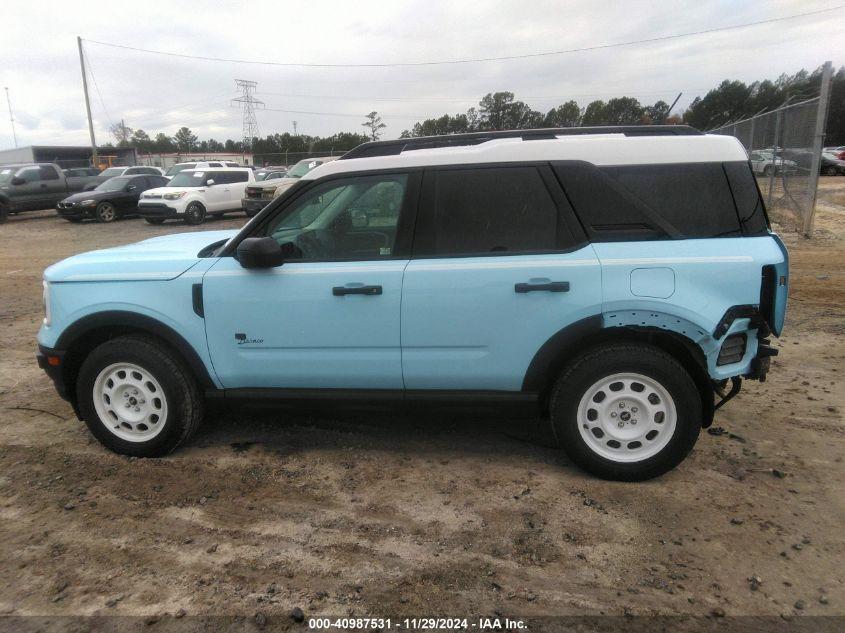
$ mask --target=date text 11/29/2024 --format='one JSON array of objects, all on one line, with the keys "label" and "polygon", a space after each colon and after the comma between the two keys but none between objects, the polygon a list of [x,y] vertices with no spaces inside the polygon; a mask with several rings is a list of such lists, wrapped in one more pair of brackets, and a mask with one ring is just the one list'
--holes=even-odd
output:
[{"label": "date text 11/29/2024", "polygon": [[342,618],[318,617],[308,619],[308,627],[312,630],[329,630],[333,629],[348,630],[397,630],[401,629],[414,630],[468,630],[472,629],[483,630],[528,630],[527,623],[521,619],[479,617],[475,619],[467,618],[432,617],[406,618],[395,619],[391,618],[382,618],[346,617]]}]

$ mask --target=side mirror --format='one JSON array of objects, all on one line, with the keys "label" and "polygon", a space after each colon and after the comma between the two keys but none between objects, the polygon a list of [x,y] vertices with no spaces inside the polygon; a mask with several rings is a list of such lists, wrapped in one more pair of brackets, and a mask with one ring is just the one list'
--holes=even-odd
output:
[{"label": "side mirror", "polygon": [[284,254],[278,243],[271,237],[256,237],[244,239],[237,247],[237,257],[239,262],[243,268],[269,268],[278,266],[282,264],[284,260]]},{"label": "side mirror", "polygon": [[208,186],[211,186],[215,184],[215,181],[212,179],[208,179],[205,184]]},{"label": "side mirror", "polygon": [[131,184],[127,186],[127,192],[132,192],[137,190],[137,186]]},{"label": "side mirror", "polygon": [[26,180],[18,176],[16,176],[12,178],[11,183],[12,185],[16,185],[17,186],[22,185],[26,183]]}]

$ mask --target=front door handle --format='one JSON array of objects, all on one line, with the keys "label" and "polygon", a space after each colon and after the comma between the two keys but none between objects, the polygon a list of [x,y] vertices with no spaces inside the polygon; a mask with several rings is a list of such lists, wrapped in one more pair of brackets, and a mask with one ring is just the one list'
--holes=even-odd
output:
[{"label": "front door handle", "polygon": [[568,281],[557,281],[555,282],[527,283],[519,283],[515,284],[514,289],[516,293],[525,293],[537,291],[554,292],[568,292],[570,288],[570,285]]},{"label": "front door handle", "polygon": [[381,285],[363,285],[359,286],[336,286],[332,288],[332,294],[335,296],[343,296],[353,294],[367,295],[368,296],[381,295],[383,290]]}]

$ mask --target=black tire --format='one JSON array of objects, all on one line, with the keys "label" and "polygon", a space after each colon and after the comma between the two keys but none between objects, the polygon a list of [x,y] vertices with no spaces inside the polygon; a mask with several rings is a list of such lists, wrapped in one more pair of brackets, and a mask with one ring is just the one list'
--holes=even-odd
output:
[{"label": "black tire", "polygon": [[160,217],[146,217],[148,218],[144,218],[147,223],[153,225],[160,225],[164,223],[165,219],[166,218]]},{"label": "black tire", "polygon": [[[204,414],[204,401],[197,381],[178,356],[171,350],[152,337],[140,335],[128,335],[109,340],[95,348],[84,361],[79,371],[76,389],[78,401],[82,416],[91,432],[104,446],[117,453],[141,457],[156,457],[168,454],[190,438],[201,424]],[[98,376],[107,368],[118,363],[129,363],[142,369],[160,385],[166,405],[166,414],[155,423],[162,425],[155,436],[145,441],[130,441],[120,437],[111,430],[114,420],[101,421],[94,400],[94,389]]]},{"label": "black tire", "polygon": [[115,221],[118,217],[118,213],[116,207],[110,202],[105,201],[98,204],[95,211],[95,219],[101,223],[109,223]]},{"label": "black tire", "polygon": [[[637,343],[612,343],[593,348],[575,358],[561,373],[553,388],[550,401],[550,414],[555,434],[568,457],[585,471],[604,479],[627,481],[641,481],[656,477],[674,468],[690,453],[699,435],[702,419],[702,405],[700,393],[689,374],[676,359],[655,346]],[[640,374],[659,384],[671,397],[677,414],[674,431],[669,441],[655,454],[639,461],[617,461],[601,455],[586,443],[579,429],[578,410],[581,400],[596,383],[604,378],[623,373]],[[618,448],[624,451],[626,447],[614,446],[614,451]]]},{"label": "black tire", "polygon": [[827,167],[822,168],[821,173],[822,175],[829,176],[833,176],[837,175],[837,171],[835,167],[829,166]]},{"label": "black tire", "polygon": [[4,205],[0,205],[0,224],[5,223],[7,220],[9,215],[9,211],[8,207]]},{"label": "black tire", "polygon": [[251,218],[257,215],[258,211],[251,210],[249,209],[245,209],[244,211],[246,216]]},{"label": "black tire", "polygon": [[773,169],[771,165],[766,165],[763,170],[763,175],[767,177],[771,176],[772,172]]},{"label": "black tire", "polygon": [[204,222],[206,215],[206,209],[200,202],[192,202],[187,206],[185,213],[185,223],[192,225],[198,225]]}]

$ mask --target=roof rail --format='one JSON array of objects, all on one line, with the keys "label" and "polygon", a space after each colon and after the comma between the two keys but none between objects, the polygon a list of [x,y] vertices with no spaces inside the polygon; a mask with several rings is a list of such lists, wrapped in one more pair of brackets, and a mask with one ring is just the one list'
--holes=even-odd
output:
[{"label": "roof rail", "polygon": [[558,136],[571,135],[612,134],[623,134],[627,136],[662,136],[673,135],[684,136],[703,135],[701,131],[686,125],[631,125],[629,126],[606,126],[584,127],[550,128],[477,132],[435,136],[420,137],[381,141],[373,141],[361,144],[341,156],[340,160],[370,157],[397,155],[407,150],[426,149],[446,147],[475,145],[499,138],[521,138],[525,140],[551,139]]}]

